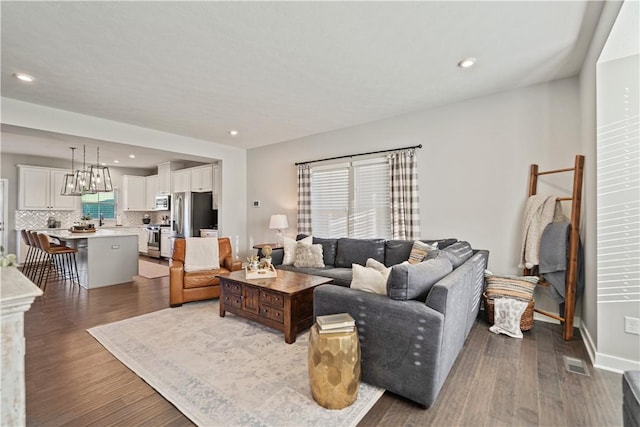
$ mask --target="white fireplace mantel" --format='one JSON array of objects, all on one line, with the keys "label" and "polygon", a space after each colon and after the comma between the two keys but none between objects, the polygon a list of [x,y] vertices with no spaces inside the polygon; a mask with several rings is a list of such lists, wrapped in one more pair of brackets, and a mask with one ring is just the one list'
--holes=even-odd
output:
[{"label": "white fireplace mantel", "polygon": [[24,314],[30,307],[36,297],[42,295],[43,292],[14,267],[0,268],[0,320],[2,332],[1,351],[1,404],[0,425],[22,426],[26,425],[25,410],[25,350],[24,327]]}]

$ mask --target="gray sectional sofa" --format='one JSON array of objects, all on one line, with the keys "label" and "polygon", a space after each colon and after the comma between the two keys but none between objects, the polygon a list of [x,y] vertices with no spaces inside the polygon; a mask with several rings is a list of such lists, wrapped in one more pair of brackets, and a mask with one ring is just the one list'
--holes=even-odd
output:
[{"label": "gray sectional sofa", "polygon": [[[413,242],[409,241],[373,239],[318,239],[313,237],[314,244],[322,244],[325,268],[298,268],[292,265],[282,266],[282,251],[274,251],[272,262],[277,268],[334,278],[334,284],[318,286],[314,293],[314,316],[345,312],[350,314],[356,321],[361,348],[361,380],[409,399],[425,407],[433,404],[477,317],[489,253],[485,250],[473,250],[468,243],[449,239],[438,240],[439,251],[432,252],[423,263],[410,265],[402,264],[409,256]],[[388,296],[350,288],[352,263],[365,265],[367,258],[373,258],[392,268],[387,283]],[[450,262],[448,273],[443,275],[441,266]]]}]

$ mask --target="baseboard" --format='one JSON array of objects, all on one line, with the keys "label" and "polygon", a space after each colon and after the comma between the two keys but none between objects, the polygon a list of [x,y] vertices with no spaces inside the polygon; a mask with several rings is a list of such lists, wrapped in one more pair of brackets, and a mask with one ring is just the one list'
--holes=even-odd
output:
[{"label": "baseboard", "polygon": [[621,374],[628,370],[640,370],[640,362],[600,353],[596,351],[596,348],[592,338],[587,329],[581,326],[580,331],[582,335],[584,344],[592,364],[596,368],[605,370]]}]

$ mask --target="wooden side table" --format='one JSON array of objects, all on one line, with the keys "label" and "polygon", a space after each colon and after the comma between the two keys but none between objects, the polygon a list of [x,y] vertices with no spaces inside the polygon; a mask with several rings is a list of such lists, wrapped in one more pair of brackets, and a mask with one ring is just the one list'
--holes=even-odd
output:
[{"label": "wooden side table", "polygon": [[312,394],[315,401],[322,406],[328,409],[342,409],[352,404],[357,398],[361,375],[360,364],[360,348],[356,329],[352,332],[324,334],[319,334],[317,324],[314,324],[311,329],[308,351],[308,369]]},{"label": "wooden side table", "polygon": [[275,243],[265,243],[261,244],[255,244],[252,249],[257,249],[258,253],[257,254],[258,258],[262,258],[263,257],[262,252],[262,248],[266,246],[270,246],[273,250],[280,249],[284,249],[282,245],[279,246]]}]

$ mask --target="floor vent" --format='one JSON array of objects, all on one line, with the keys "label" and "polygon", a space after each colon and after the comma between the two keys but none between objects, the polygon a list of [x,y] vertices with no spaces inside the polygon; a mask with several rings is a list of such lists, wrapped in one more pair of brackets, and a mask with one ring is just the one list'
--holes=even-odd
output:
[{"label": "floor vent", "polygon": [[567,371],[581,375],[590,376],[589,371],[583,359],[579,359],[565,356],[563,356],[565,367]]}]

